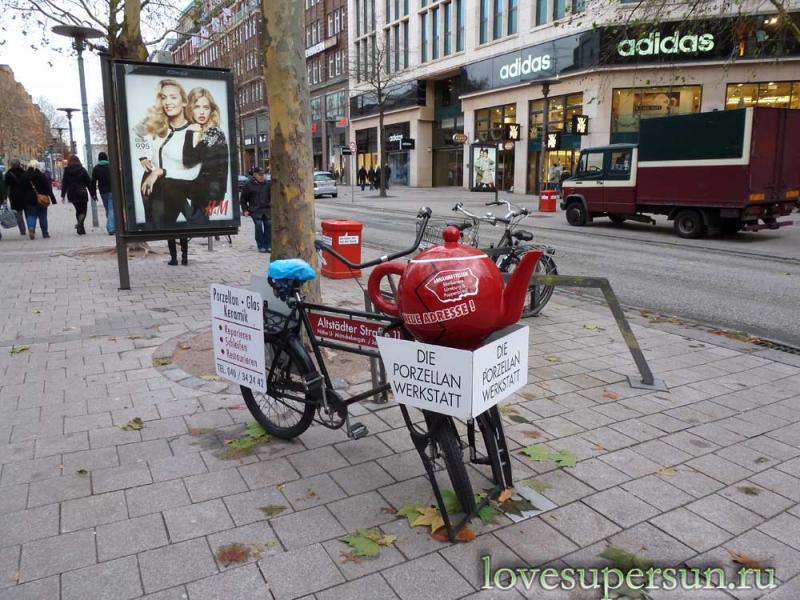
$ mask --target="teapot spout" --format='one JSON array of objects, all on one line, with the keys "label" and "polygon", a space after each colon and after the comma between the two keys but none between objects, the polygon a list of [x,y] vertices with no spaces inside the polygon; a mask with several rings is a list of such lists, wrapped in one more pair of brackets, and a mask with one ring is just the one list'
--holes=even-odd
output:
[{"label": "teapot spout", "polygon": [[502,299],[501,310],[500,328],[505,328],[519,321],[528,292],[531,277],[539,260],[543,256],[543,251],[538,249],[526,252],[514,270],[504,290]]}]

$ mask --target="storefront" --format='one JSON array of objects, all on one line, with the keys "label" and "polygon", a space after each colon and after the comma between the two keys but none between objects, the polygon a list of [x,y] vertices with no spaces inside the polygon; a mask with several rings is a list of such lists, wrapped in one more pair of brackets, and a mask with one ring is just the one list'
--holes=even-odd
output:
[{"label": "storefront", "polygon": [[771,82],[755,83],[729,83],[726,87],[726,99],[725,103],[726,109],[733,109],[754,106],[800,109],[800,81],[783,81]]},{"label": "storefront", "polygon": [[464,117],[459,96],[461,82],[458,76],[434,82],[434,116],[432,153],[433,151],[433,179],[432,186],[437,187],[462,187],[464,178],[464,151],[463,144],[457,142],[455,136],[463,135],[464,127]]},{"label": "storefront", "polygon": [[527,193],[538,194],[542,188],[539,182],[544,181],[545,189],[556,189],[565,175],[573,172],[581,146],[581,137],[572,131],[573,116],[583,114],[583,92],[567,94],[549,97],[547,102],[548,106],[547,127],[548,132],[560,132],[560,148],[545,151],[543,161],[542,154],[542,139],[545,118],[544,109],[545,103],[544,99],[529,101],[528,152],[526,186]]},{"label": "storefront", "polygon": [[[517,123],[517,109],[516,104],[505,104],[505,105],[475,110],[475,140],[484,143],[491,143],[502,144],[503,139],[504,125]],[[509,149],[500,146],[498,150],[497,163],[497,185],[499,191],[513,191],[514,184],[515,144]]]},{"label": "storefront", "polygon": [[269,164],[269,145],[268,119],[266,114],[261,114],[248,117],[242,119],[242,162],[241,166],[243,174],[249,172],[257,166],[264,169],[268,168]]}]

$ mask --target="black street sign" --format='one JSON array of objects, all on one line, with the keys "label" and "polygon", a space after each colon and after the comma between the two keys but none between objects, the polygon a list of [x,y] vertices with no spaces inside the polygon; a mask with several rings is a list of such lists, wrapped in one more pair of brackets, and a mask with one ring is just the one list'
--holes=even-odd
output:
[{"label": "black street sign", "polygon": [[521,137],[521,126],[517,123],[508,123],[503,125],[503,140],[515,142],[520,141]]},{"label": "black street sign", "polygon": [[579,115],[577,114],[572,116],[572,133],[578,135],[587,135],[588,131],[589,117],[585,115]]},{"label": "black street sign", "polygon": [[400,142],[400,150],[408,150],[415,149],[415,139],[409,138],[403,138]]},{"label": "black street sign", "polygon": [[341,155],[345,156],[354,154],[348,146],[342,146],[341,149]]},{"label": "black street sign", "polygon": [[545,144],[545,148],[548,150],[557,150],[561,149],[561,132],[548,132],[546,137]]}]

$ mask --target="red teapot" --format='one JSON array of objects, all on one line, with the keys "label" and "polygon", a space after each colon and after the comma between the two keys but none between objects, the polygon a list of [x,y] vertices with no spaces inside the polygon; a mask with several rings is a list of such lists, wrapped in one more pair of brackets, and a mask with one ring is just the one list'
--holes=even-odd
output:
[{"label": "red teapot", "polygon": [[[401,318],[409,332],[419,341],[462,349],[476,349],[492,333],[519,321],[532,275],[542,250],[532,250],[524,254],[505,288],[502,275],[492,259],[479,249],[460,244],[460,231],[455,227],[449,226],[444,229],[444,244],[426,250],[410,261],[393,261],[377,265],[368,278],[368,292],[375,306],[384,313]],[[391,274],[400,275],[395,303],[387,298],[380,292],[381,279]]]}]

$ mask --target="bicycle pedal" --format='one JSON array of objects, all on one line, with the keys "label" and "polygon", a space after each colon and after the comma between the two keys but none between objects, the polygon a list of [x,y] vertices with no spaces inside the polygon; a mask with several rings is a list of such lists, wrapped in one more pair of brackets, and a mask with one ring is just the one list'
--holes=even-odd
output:
[{"label": "bicycle pedal", "polygon": [[368,435],[368,429],[363,423],[359,422],[354,423],[350,424],[348,434],[350,438],[355,440],[360,439]]}]

